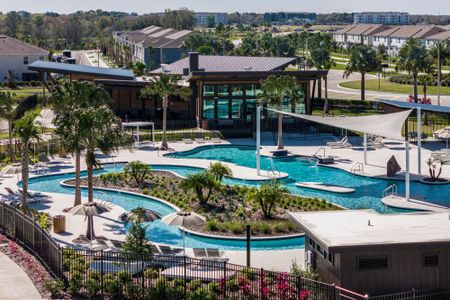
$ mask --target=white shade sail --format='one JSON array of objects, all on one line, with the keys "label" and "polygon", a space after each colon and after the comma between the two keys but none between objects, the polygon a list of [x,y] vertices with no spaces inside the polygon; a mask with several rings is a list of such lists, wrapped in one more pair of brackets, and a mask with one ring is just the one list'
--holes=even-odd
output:
[{"label": "white shade sail", "polygon": [[278,110],[268,109],[274,112],[279,112],[283,114],[322,124],[344,129],[380,136],[391,139],[400,141],[404,140],[402,133],[402,129],[405,122],[412,110],[412,109],[396,113],[363,116],[347,117],[328,117],[316,116],[276,111]]}]

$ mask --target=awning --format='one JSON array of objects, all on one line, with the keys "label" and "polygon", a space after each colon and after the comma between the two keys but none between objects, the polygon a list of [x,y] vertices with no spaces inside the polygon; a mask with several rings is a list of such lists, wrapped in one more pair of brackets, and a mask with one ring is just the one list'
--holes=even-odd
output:
[{"label": "awning", "polygon": [[404,140],[402,133],[402,129],[405,122],[412,110],[412,109],[396,113],[364,116],[346,117],[329,117],[315,116],[285,112],[281,112],[276,110],[268,109],[274,112],[279,112],[283,114],[322,124],[345,129],[357,132],[360,132],[375,135],[395,140]]}]

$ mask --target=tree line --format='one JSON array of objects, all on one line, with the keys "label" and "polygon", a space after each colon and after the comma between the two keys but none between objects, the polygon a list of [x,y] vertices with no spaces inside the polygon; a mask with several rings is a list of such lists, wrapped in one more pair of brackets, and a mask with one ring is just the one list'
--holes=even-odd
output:
[{"label": "tree line", "polygon": [[194,13],[186,10],[167,10],[162,14],[153,13],[149,14],[138,15],[134,13],[114,12],[109,12],[100,10],[90,11],[80,11],[70,14],[60,14],[49,12],[42,14],[34,14],[24,11],[11,11],[5,14],[0,14],[0,33],[17,38],[40,47],[52,50],[61,50],[66,48],[73,49],[81,49],[102,47],[106,47],[109,39],[114,31],[119,31],[138,30],[153,25],[178,29],[192,29],[195,23]]}]

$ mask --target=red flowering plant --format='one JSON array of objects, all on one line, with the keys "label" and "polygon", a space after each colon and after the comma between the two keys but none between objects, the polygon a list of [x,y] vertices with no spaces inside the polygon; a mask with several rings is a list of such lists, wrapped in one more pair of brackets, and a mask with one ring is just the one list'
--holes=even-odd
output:
[{"label": "red flowering plant", "polygon": [[415,102],[414,97],[413,95],[409,95],[407,99],[408,102]]},{"label": "red flowering plant", "polygon": [[310,295],[311,297],[312,292],[309,290],[301,290],[300,295],[300,300],[309,300]]}]

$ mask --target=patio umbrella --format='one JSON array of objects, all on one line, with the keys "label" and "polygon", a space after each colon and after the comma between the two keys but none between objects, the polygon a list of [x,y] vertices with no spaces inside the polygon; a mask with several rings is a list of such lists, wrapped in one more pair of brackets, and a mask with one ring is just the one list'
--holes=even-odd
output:
[{"label": "patio umbrella", "polygon": [[193,212],[184,211],[180,211],[174,213],[167,216],[162,219],[162,222],[168,225],[179,226],[183,227],[183,249],[185,255],[185,232],[184,228],[187,226],[193,226],[205,224],[206,222],[205,218],[202,216]]},{"label": "patio umbrella", "polygon": [[448,149],[448,139],[450,139],[450,126],[448,127],[446,127],[435,132],[437,137],[446,140],[446,149]]},{"label": "patio umbrella", "polygon": [[[145,222],[152,222],[154,221],[162,218],[162,216],[158,213],[152,210],[146,209],[137,208],[130,211],[119,216],[120,219],[125,223],[126,223],[135,219],[136,219],[136,221],[140,223]],[[143,211],[137,211],[139,210],[137,209],[141,210]]]},{"label": "patio umbrella", "polygon": [[110,211],[110,208],[105,205],[101,204],[97,202],[86,202],[86,203],[78,205],[70,209],[68,212],[74,215],[79,215],[87,217],[88,221],[86,236],[89,240],[91,240],[95,239],[94,229],[93,224],[93,216],[102,214],[102,213]]}]

